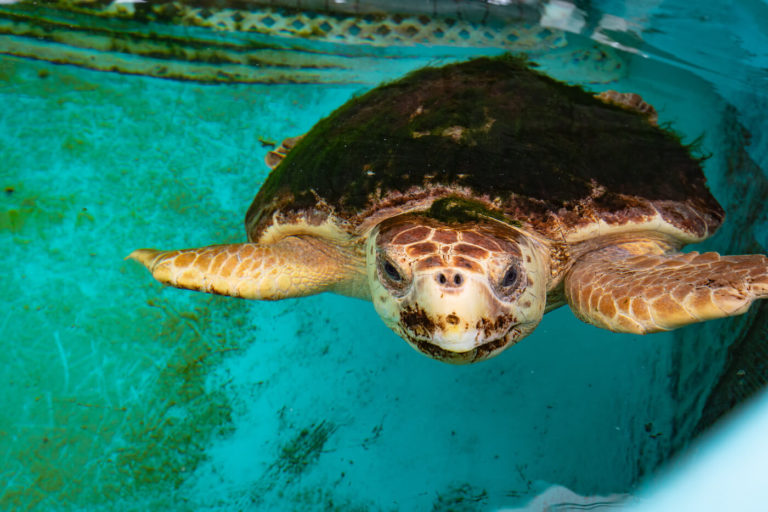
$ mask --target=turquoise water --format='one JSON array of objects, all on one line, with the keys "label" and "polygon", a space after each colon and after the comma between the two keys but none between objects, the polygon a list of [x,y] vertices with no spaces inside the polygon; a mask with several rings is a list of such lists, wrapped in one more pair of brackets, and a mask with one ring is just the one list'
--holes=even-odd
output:
[{"label": "turquoise water", "polygon": [[[580,495],[603,495],[602,504],[623,498],[716,417],[765,381],[753,351],[763,341],[768,310],[755,306],[749,315],[644,337],[613,334],[579,323],[565,307],[547,315],[534,334],[492,361],[458,368],[421,357],[384,326],[368,302],[329,295],[270,303],[241,301],[161,287],[125,255],[140,246],[169,248],[244,241],[243,215],[267,173],[263,158],[272,143],[302,133],[349,98],[412,68],[511,49],[488,43],[469,45],[305,41],[298,36],[258,35],[259,42],[280,40],[274,61],[312,49],[309,60],[337,67],[293,66],[294,80],[261,80],[255,71],[236,80],[167,79],[136,71],[147,56],[101,52],[106,62],[130,61],[131,71],[90,66],[77,55],[52,59],[64,44],[8,33],[22,11],[34,27],[36,12],[3,4],[0,13],[0,248],[6,256],[0,369],[0,510],[493,510],[521,507],[551,485],[561,485]],[[641,93],[688,142],[700,137],[712,190],[729,214],[725,228],[696,250],[766,253],[767,78],[766,4],[760,1],[689,6],[686,2],[605,2],[580,3],[552,2],[533,20],[549,32],[524,49],[553,75],[598,91],[610,88]],[[189,39],[246,40],[243,34],[190,27]],[[93,23],[112,27],[108,17]]]}]

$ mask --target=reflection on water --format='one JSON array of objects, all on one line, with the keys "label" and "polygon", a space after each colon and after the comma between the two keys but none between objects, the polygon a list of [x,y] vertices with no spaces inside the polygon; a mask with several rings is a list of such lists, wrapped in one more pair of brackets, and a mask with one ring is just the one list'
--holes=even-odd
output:
[{"label": "reflection on water", "polygon": [[11,268],[1,287],[8,306],[2,319],[1,398],[7,412],[0,419],[0,508],[185,509],[485,510],[522,505],[552,483],[582,494],[623,494],[734,403],[765,382],[758,348],[764,336],[765,305],[742,317],[642,338],[608,333],[579,323],[565,309],[549,314],[533,336],[492,361],[468,368],[447,367],[417,355],[383,326],[368,303],[329,295],[279,303],[252,303],[162,289],[122,258],[138,245],[186,246],[243,240],[242,217],[268,169],[260,162],[276,140],[300,134],[351,96],[423,65],[509,50],[530,53],[550,74],[600,90],[609,88],[639,92],[689,141],[701,136],[710,186],[729,214],[724,229],[700,248],[730,252],[764,252],[767,139],[759,128],[765,107],[766,38],[758,23],[766,4],[756,1],[728,7],[667,1],[606,2],[471,2],[380,3],[361,13],[353,2],[238,4],[236,8],[199,3],[0,5],[0,116],[2,197],[0,239]]}]

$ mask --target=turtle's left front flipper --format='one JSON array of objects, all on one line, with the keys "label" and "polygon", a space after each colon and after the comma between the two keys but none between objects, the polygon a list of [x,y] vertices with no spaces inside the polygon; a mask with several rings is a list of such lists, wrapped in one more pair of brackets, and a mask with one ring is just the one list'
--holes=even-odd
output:
[{"label": "turtle's left front flipper", "polygon": [[617,332],[628,332],[641,334],[674,329],[691,323],[741,314],[745,313],[755,299],[768,297],[768,257],[760,255],[722,256],[716,253],[646,253],[648,245],[628,243],[610,247],[590,253],[576,262],[565,278],[565,292],[567,301],[576,316],[585,322]]},{"label": "turtle's left front flipper", "polygon": [[259,244],[249,243],[211,246],[186,250],[160,251],[152,249],[138,249],[127,257],[142,263],[158,281],[175,287],[251,299],[273,300],[310,295],[326,291],[361,297],[365,297],[365,291],[360,284],[365,272],[357,267],[355,258],[333,245],[312,237],[289,236],[273,244]]}]

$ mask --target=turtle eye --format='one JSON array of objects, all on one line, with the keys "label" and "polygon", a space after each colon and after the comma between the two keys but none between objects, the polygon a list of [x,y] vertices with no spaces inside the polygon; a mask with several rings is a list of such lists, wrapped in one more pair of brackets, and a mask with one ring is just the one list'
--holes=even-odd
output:
[{"label": "turtle eye", "polygon": [[505,273],[502,279],[501,284],[502,287],[513,287],[517,283],[518,279],[518,272],[516,266],[512,264]]},{"label": "turtle eye", "polygon": [[400,282],[404,279],[395,266],[390,261],[386,259],[382,259],[381,267],[385,275],[390,279],[395,282]]}]

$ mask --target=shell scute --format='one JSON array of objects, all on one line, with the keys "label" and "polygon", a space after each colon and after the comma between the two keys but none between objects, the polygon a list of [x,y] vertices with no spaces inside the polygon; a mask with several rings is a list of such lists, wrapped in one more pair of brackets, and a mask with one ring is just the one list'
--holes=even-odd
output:
[{"label": "shell scute", "polygon": [[[314,226],[333,221],[355,237],[370,218],[421,209],[428,215],[446,215],[451,222],[471,222],[478,214],[524,225],[547,237],[577,239],[603,234],[602,229],[632,228],[643,224],[650,230],[661,226],[673,235],[692,240],[707,237],[722,223],[723,211],[707,189],[700,162],[676,135],[653,124],[645,114],[602,101],[580,88],[560,83],[534,70],[521,58],[506,56],[498,58],[482,58],[439,68],[424,68],[352,100],[321,121],[299,141],[271,173],[247,213],[246,226],[253,241],[273,224],[291,225],[299,219]],[[452,214],[449,207],[464,200]],[[445,212],[430,208],[440,203]],[[455,202],[439,203],[450,196]]]}]

